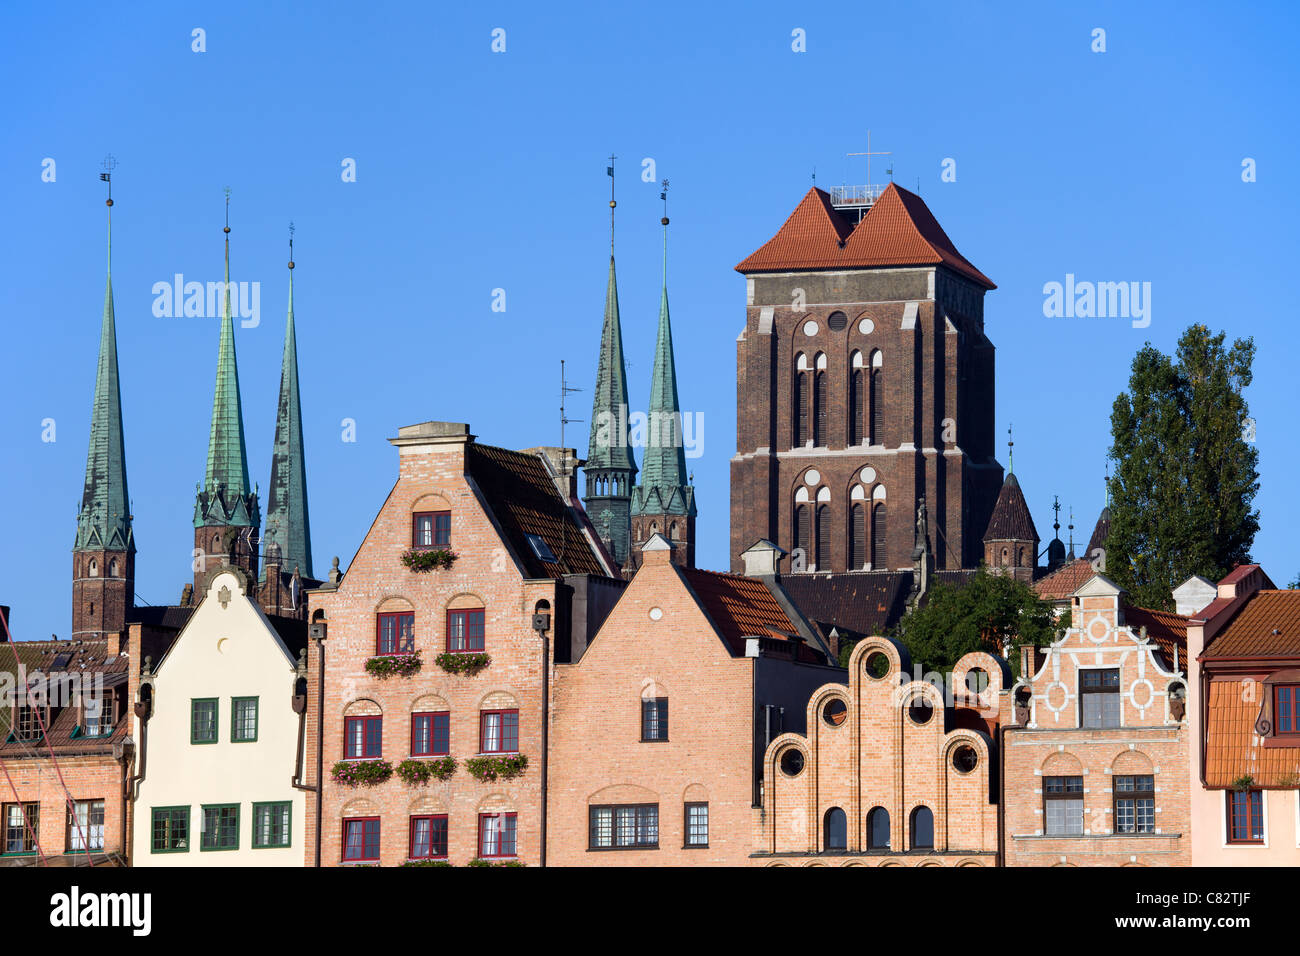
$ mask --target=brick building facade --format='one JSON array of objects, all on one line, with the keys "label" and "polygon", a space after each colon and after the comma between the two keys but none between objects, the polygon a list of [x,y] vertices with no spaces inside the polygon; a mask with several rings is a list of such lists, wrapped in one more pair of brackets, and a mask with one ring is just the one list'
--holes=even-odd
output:
[{"label": "brick building facade", "polygon": [[1119,587],[1097,574],[1073,593],[1070,629],[1044,650],[1026,648],[1021,680],[1014,686],[1015,722],[1002,730],[1005,766],[1004,863],[1009,866],[1098,865],[1180,866],[1191,863],[1191,822],[1186,769],[1189,756],[1189,735],[1185,712],[1187,654],[1185,617],[1128,606]]}]

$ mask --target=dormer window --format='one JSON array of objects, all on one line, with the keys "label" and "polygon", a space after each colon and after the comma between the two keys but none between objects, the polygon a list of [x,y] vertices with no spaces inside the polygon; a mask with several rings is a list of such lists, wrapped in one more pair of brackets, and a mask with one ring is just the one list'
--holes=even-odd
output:
[{"label": "dormer window", "polygon": [[539,535],[528,533],[525,536],[532,550],[537,558],[543,562],[554,563],[558,560],[548,544]]},{"label": "dormer window", "polygon": [[445,549],[450,547],[450,511],[445,511],[415,513],[413,517],[413,548],[436,548]]},{"label": "dormer window", "polygon": [[16,736],[18,740],[27,741],[39,740],[42,735],[42,717],[37,707],[29,705],[19,705],[17,709],[15,724]]},{"label": "dormer window", "polygon": [[110,693],[105,696],[86,704],[84,716],[83,736],[90,737],[106,736],[111,734],[115,723],[114,694]]},{"label": "dormer window", "polygon": [[1276,724],[1276,731],[1277,735],[1290,734],[1300,734],[1300,684],[1280,684],[1274,686],[1274,713]]}]

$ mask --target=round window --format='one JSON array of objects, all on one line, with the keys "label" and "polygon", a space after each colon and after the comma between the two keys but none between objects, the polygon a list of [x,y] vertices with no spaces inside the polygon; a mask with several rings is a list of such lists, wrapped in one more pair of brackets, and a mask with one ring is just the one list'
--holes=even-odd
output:
[{"label": "round window", "polygon": [[781,770],[786,776],[793,777],[798,776],[804,768],[804,756],[800,750],[792,747],[783,752],[779,761]]},{"label": "round window", "polygon": [[889,659],[885,654],[878,651],[868,654],[864,664],[864,670],[867,676],[873,679],[881,679],[886,676],[889,670]]},{"label": "round window", "polygon": [[928,723],[932,719],[933,715],[934,709],[930,702],[922,698],[918,697],[913,699],[910,704],[908,710],[909,716],[914,723],[918,725],[923,725]]},{"label": "round window", "polygon": [[978,755],[974,748],[968,745],[962,745],[953,753],[952,762],[954,769],[963,774],[972,772],[977,766],[979,761]]},{"label": "round window", "polygon": [[968,691],[974,694],[981,694],[988,687],[989,679],[987,672],[982,669],[977,667],[967,672],[965,679],[965,684]]},{"label": "round window", "polygon": [[822,718],[827,725],[837,727],[845,723],[847,716],[847,706],[842,699],[836,698],[827,702],[822,709]]},{"label": "round window", "polygon": [[843,312],[837,311],[830,314],[827,320],[827,323],[830,329],[837,332],[845,329],[847,325],[847,317]]}]

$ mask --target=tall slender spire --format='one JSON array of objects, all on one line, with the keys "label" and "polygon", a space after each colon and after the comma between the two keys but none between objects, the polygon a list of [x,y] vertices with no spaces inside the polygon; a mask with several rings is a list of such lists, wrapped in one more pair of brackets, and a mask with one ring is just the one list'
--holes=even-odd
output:
[{"label": "tall slender spire", "polygon": [[[113,202],[110,194],[106,201],[108,221],[108,263],[90,436],[81,506],[79,513],[75,551],[108,550],[133,552],[135,548],[127,483],[111,271],[111,213]],[[110,156],[100,180],[110,184],[113,163]]]},{"label": "tall slender spire", "polygon": [[195,526],[224,525],[243,527],[259,524],[255,494],[250,486],[239,386],[231,302],[228,211],[230,194],[227,188],[226,199],[224,302],[207,461],[204,482],[196,505]]},{"label": "tall slender spire", "polygon": [[627,390],[613,251],[614,200],[613,183],[615,157],[611,155],[607,173],[611,178],[611,251],[602,334],[593,404],[587,461],[585,466],[587,511],[596,529],[620,565],[627,560],[630,531],[630,499],[636,468],[628,432]]},{"label": "tall slender spire", "polygon": [[293,227],[290,223],[289,258],[289,288],[287,318],[267,509],[263,573],[265,577],[267,564],[278,554],[280,566],[290,571],[296,567],[304,578],[313,578],[300,399],[293,299]]},{"label": "tall slender spire", "polygon": [[663,230],[663,281],[659,311],[657,341],[653,364],[648,417],[648,435],[640,482],[633,497],[632,515],[696,515],[694,493],[687,476],[682,416],[678,395],[667,288],[668,219],[666,205],[668,181],[664,179],[661,197],[664,201]]}]

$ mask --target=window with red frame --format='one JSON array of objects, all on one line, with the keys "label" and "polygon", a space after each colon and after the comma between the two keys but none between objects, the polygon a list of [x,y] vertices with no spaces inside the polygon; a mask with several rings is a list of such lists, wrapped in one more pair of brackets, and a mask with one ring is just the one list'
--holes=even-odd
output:
[{"label": "window with red frame", "polygon": [[479,827],[478,854],[480,858],[511,857],[516,856],[516,813],[504,813],[500,814],[479,814]]},{"label": "window with red frame", "polygon": [[517,710],[481,711],[480,753],[486,754],[495,753],[518,753],[519,715]]},{"label": "window with red frame", "polygon": [[414,651],[413,627],[414,621],[414,614],[410,612],[377,614],[377,637],[376,652],[380,655],[410,653]]},{"label": "window with red frame", "polygon": [[1228,843],[1262,843],[1264,838],[1262,790],[1229,790],[1227,794]]},{"label": "window with red frame", "polygon": [[368,716],[366,717],[350,717],[345,719],[345,758],[352,759],[359,758],[378,757],[382,755],[382,716]]},{"label": "window with red frame", "polygon": [[344,819],[343,861],[347,862],[356,861],[378,861],[380,853],[380,818],[376,817]]},{"label": "window with red frame", "polygon": [[410,827],[409,860],[431,859],[441,859],[447,857],[447,835],[448,819],[446,815],[420,815],[411,817]]},{"label": "window with red frame", "polygon": [[449,712],[413,713],[412,721],[411,756],[440,756],[449,754]]},{"label": "window with red frame", "polygon": [[446,511],[417,513],[413,517],[413,548],[448,548],[450,544],[450,512]]},{"label": "window with red frame", "polygon": [[485,648],[485,637],[484,608],[447,611],[447,651],[453,653],[462,653],[483,652]]},{"label": "window with red frame", "polygon": [[1274,710],[1276,734],[1296,734],[1300,732],[1300,685],[1278,685],[1274,687]]}]

